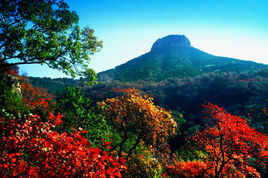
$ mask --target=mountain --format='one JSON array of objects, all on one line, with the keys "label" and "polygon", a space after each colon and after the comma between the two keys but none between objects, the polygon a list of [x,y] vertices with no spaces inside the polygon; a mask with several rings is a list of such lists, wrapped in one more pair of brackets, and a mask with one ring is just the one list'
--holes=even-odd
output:
[{"label": "mountain", "polygon": [[202,74],[212,72],[220,73],[225,72],[243,72],[265,68],[268,66],[266,65],[257,63],[249,61],[240,60],[232,58],[222,57],[216,56],[202,51],[191,46],[189,39],[183,35],[171,35],[158,39],[152,46],[151,51],[145,54],[131,60],[124,64],[118,66],[113,69],[98,73],[98,77],[100,81],[114,80],[118,80],[122,82],[125,82],[141,80],[150,80],[157,81],[175,77],[183,78],[186,77],[193,77]]}]

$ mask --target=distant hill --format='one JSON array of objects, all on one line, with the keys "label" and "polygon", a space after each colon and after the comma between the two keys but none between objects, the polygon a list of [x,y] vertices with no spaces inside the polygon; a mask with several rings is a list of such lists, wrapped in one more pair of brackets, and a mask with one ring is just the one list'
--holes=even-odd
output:
[{"label": "distant hill", "polygon": [[78,80],[70,78],[57,78],[53,79],[44,77],[45,78],[35,77],[28,77],[29,79],[30,84],[31,84],[36,87],[43,88],[47,89],[49,93],[55,95],[53,96],[58,96],[62,94],[64,94],[63,93],[67,87],[72,87],[79,86],[83,85],[83,81]]},{"label": "distant hill", "polygon": [[268,66],[266,65],[257,63],[249,61],[240,60],[232,58],[222,57],[212,55],[195,48],[191,46],[189,39],[183,35],[171,35],[158,39],[152,46],[151,51],[114,68],[97,74],[100,81],[117,80],[124,82],[142,80],[149,80],[158,81],[176,77],[182,78],[187,77],[193,77],[202,74],[212,72],[220,73],[225,72],[245,72],[264,68]]}]

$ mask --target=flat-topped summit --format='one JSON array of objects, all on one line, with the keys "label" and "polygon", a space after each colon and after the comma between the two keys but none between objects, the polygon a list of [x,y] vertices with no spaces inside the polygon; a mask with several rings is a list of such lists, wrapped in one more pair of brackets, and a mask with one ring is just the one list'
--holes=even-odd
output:
[{"label": "flat-topped summit", "polygon": [[171,48],[176,49],[183,47],[190,47],[191,45],[189,40],[186,36],[182,35],[168,35],[168,36],[158,39],[152,46],[151,51],[167,48]]}]

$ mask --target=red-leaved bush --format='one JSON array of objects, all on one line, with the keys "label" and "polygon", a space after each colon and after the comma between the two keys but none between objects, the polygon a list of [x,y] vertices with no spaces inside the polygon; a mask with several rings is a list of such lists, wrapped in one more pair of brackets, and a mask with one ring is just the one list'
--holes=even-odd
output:
[{"label": "red-leaved bush", "polygon": [[173,165],[165,167],[167,168],[166,174],[169,175],[176,176],[193,177],[197,176],[220,177],[228,176],[229,177],[244,177],[248,176],[255,177],[261,177],[261,175],[256,168],[257,167],[265,169],[267,165],[268,155],[268,137],[252,128],[247,124],[246,120],[228,113],[222,108],[212,104],[204,105],[205,110],[209,115],[209,116],[216,124],[212,127],[207,127],[204,131],[197,132],[195,136],[190,138],[191,140],[195,141],[197,148],[207,153],[206,157],[203,161],[185,162],[178,162]]},{"label": "red-leaved bush", "polygon": [[195,137],[193,137],[200,149],[205,149],[209,156],[206,161],[212,168],[215,176],[216,177],[227,175],[232,176],[244,176],[249,175],[255,177],[260,177],[260,174],[252,165],[253,160],[256,166],[265,167],[268,159],[268,137],[264,134],[257,131],[253,128],[248,125],[246,120],[234,115],[232,115],[227,112],[222,108],[215,105],[209,104],[204,106],[205,110],[213,120],[215,122],[215,126],[206,128],[204,131],[197,133]]},{"label": "red-leaved bush", "polygon": [[37,108],[39,108],[45,111],[45,112],[48,111],[49,107],[49,103],[51,100],[52,95],[48,93],[46,89],[35,87],[31,85],[26,77],[19,76],[21,77],[19,77],[21,84],[21,89],[22,99],[25,104],[32,109]]},{"label": "red-leaved bush", "polygon": [[211,175],[211,171],[210,168],[205,162],[201,161],[189,161],[183,162],[185,161],[179,162],[179,161],[171,165],[166,166],[166,171],[163,175],[163,177],[172,176],[172,175],[176,177],[176,176],[185,177],[208,177]]},{"label": "red-leaved bush", "polygon": [[96,148],[90,147],[90,143],[82,135],[86,132],[82,129],[70,134],[64,133],[60,134],[52,129],[61,123],[61,115],[54,116],[53,114],[49,113],[48,122],[41,122],[38,115],[33,115],[22,118],[15,118],[11,119],[7,117],[2,117],[0,120],[1,138],[0,143],[1,148],[0,155],[0,177],[21,176],[73,176],[82,177],[86,176],[91,177],[121,177],[120,171],[127,168],[124,165],[124,159],[119,160],[106,152],[104,149],[109,150],[109,142],[103,144],[103,148]]}]

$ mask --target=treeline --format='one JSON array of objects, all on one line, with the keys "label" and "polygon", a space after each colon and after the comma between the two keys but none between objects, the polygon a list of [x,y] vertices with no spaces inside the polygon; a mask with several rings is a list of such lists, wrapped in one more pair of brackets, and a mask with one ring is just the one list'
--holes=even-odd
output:
[{"label": "treeline", "polygon": [[118,81],[113,81],[102,83],[92,87],[85,87],[83,88],[85,95],[94,100],[98,101],[118,95],[120,95],[122,89],[129,88],[137,88],[154,97],[154,102],[162,107],[182,114],[187,121],[187,125],[183,128],[200,127],[205,126],[205,123],[200,119],[202,115],[202,104],[205,104],[209,102],[222,106],[229,112],[240,116],[244,118],[249,118],[249,115],[258,117],[254,119],[250,119],[249,121],[252,126],[262,132],[267,134],[267,117],[261,114],[263,109],[268,107],[268,70],[264,69],[263,70],[240,73],[232,73],[232,72],[220,74],[214,73],[209,73],[197,76],[192,78],[188,77],[183,79],[179,78],[172,78],[158,82],[150,81],[143,81],[122,83]]},{"label": "treeline", "polygon": [[61,95],[66,91],[67,87],[73,87],[78,86],[83,84],[83,82],[82,80],[78,80],[71,78],[55,78],[55,79],[44,77],[45,78],[33,77],[28,77],[29,79],[30,84],[31,84],[34,86],[42,88],[46,88],[51,95],[57,96]]}]

